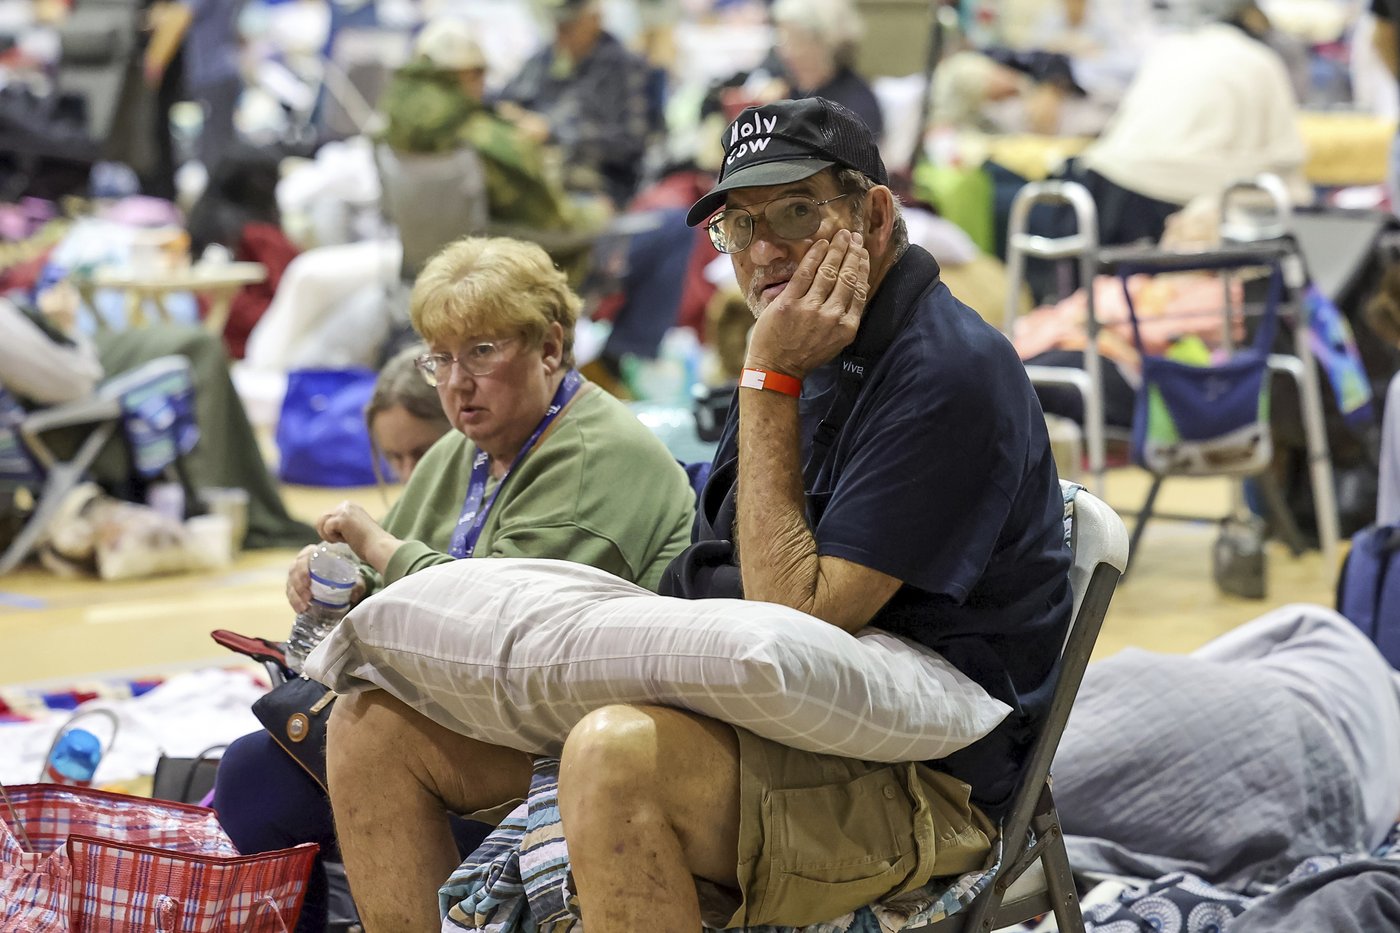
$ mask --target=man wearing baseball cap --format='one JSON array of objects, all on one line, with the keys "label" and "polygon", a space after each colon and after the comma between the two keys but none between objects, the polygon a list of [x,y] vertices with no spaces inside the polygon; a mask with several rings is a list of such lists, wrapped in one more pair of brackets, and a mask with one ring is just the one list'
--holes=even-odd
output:
[{"label": "man wearing baseball cap", "polygon": [[697,519],[697,544],[673,563],[661,589],[686,597],[739,597],[785,604],[852,633],[872,624],[932,647],[1013,711],[991,734],[943,760],[910,764],[869,763],[795,750],[686,711],[614,706],[588,717],[569,735],[558,794],[581,910],[590,933],[696,930],[699,926],[801,925],[835,918],[867,903],[981,866],[1054,688],[1056,663],[1072,612],[1062,498],[1039,403],[1011,344],[940,284],[938,265],[923,248],[911,246],[873,136],[852,112],[820,98],[750,107],[726,130],[720,182],[689,211],[690,224],[705,223],[716,249],[730,254],[740,286],[757,318],[739,388]]}]

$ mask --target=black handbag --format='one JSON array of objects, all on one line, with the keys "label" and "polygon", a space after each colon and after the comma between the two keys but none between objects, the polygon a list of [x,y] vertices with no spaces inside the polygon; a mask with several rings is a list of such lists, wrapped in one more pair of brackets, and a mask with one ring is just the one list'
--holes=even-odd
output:
[{"label": "black handbag", "polygon": [[213,789],[220,760],[219,754],[228,746],[220,744],[207,748],[192,758],[159,756],[153,778],[152,798],[198,805]]},{"label": "black handbag", "polygon": [[330,709],[337,694],[322,684],[302,675],[278,685],[254,702],[251,710],[273,738],[323,789],[327,789],[326,766],[326,738]]}]

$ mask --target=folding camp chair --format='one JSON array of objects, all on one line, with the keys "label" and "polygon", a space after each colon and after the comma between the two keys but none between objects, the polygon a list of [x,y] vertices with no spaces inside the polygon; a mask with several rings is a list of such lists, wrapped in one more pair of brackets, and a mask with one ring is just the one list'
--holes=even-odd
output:
[{"label": "folding camp chair", "polygon": [[[176,395],[193,393],[189,360],[182,356],[162,357],[103,382],[90,398],[25,413],[0,389],[9,404],[0,409],[0,488],[23,487],[36,490],[34,511],[0,557],[0,576],[15,568],[43,539],[68,493],[80,483],[102,450],[131,416],[130,404],[141,394],[154,393],[159,404]],[[182,442],[162,436],[154,437],[133,458],[138,471],[149,477],[167,471],[186,488],[186,501],[192,501],[190,486],[180,471],[179,453],[187,452],[194,438],[187,435]],[[44,438],[47,433],[68,428],[88,428],[88,432],[71,456],[64,460]],[[173,421],[164,427],[177,427]]]},{"label": "folding camp chair", "polygon": [[485,234],[488,222],[488,206],[485,172],[475,151],[464,146],[442,153],[409,153],[396,150],[384,143],[377,143],[373,152],[381,187],[381,207],[386,219],[397,228],[403,247],[400,278],[410,283],[436,251],[460,237]]},{"label": "folding camp chair", "polygon": [[994,882],[965,909],[933,924],[916,928],[929,933],[984,933],[1053,912],[1061,933],[1085,931],[1051,788],[1051,764],[1095,642],[1117,584],[1128,563],[1128,537],[1124,522],[1110,507],[1086,490],[1080,490],[1074,498],[1071,537],[1073,560],[1069,576],[1074,597],[1072,622],[1062,654],[1060,675],[1045,722],[1031,750],[1023,776],[1001,829],[1002,866]]},{"label": "folding camp chair", "polygon": [[[659,228],[660,212],[625,213],[599,228],[548,230],[490,219],[485,169],[477,152],[466,145],[443,153],[413,153],[399,151],[382,142],[375,146],[374,158],[381,185],[381,209],[386,220],[397,229],[404,249],[400,277],[410,283],[431,257],[450,242],[465,236],[509,237],[538,244],[560,266],[566,268],[585,259],[597,247],[626,244],[630,238]],[[578,288],[585,296],[602,288],[603,284],[586,281]]]}]

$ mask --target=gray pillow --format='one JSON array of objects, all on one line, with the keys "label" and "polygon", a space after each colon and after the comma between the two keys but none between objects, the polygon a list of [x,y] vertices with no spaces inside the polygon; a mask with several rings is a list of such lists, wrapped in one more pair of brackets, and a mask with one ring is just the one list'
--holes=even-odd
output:
[{"label": "gray pillow", "polygon": [[796,748],[875,761],[916,761],[943,757],[988,734],[1010,710],[936,653],[880,630],[868,629],[858,637],[795,610],[769,603],[726,599],[686,600],[660,596],[591,566],[554,560],[467,559],[434,566],[397,581],[354,609],[306,660],[306,673],[340,693],[382,688],[445,727],[477,739],[535,754],[557,756],[570,730],[585,714],[610,703],[658,703],[689,709]]}]

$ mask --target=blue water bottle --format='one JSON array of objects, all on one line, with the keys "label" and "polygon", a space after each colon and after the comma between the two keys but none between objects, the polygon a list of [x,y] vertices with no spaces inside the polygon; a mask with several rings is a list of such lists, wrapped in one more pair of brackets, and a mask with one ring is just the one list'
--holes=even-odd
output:
[{"label": "blue water bottle", "polygon": [[86,787],[91,785],[104,751],[104,745],[97,735],[87,729],[73,725],[74,721],[84,716],[95,714],[103,716],[111,722],[113,740],[117,727],[117,719],[110,710],[97,709],[82,712],[71,718],[55,739],[49,750],[41,779],[52,783]]},{"label": "blue water bottle", "polygon": [[75,727],[69,729],[57,738],[49,755],[45,769],[45,779],[53,783],[80,786],[90,786],[102,753],[102,744],[97,736],[85,729]]}]

